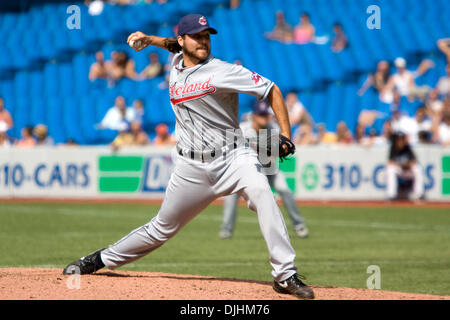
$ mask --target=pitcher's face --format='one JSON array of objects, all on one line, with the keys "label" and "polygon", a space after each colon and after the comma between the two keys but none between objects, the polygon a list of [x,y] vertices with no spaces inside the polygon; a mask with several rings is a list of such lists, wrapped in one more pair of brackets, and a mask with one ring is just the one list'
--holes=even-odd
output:
[{"label": "pitcher's face", "polygon": [[211,47],[210,38],[210,30],[205,30],[195,34],[190,34],[192,35],[187,34],[183,37],[179,37],[179,42],[182,47],[183,53],[184,54],[201,62],[207,59],[210,54]]}]

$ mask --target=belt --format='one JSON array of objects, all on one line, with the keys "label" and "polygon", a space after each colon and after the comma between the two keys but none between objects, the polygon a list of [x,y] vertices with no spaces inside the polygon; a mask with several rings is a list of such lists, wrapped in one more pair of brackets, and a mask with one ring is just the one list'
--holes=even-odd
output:
[{"label": "belt", "polygon": [[177,153],[181,156],[192,159],[193,160],[197,160],[203,162],[208,162],[216,159],[218,156],[223,155],[224,159],[226,157],[226,153],[229,151],[237,148],[237,143],[233,143],[220,149],[216,149],[209,151],[195,151],[192,149],[184,149],[184,150],[177,145],[176,147]]}]

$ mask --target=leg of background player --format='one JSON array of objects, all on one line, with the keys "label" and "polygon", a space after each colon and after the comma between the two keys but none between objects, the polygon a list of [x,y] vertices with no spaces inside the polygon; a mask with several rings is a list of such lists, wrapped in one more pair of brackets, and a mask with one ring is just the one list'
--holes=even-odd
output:
[{"label": "leg of background player", "polygon": [[297,206],[293,195],[286,182],[285,177],[281,171],[278,171],[277,174],[268,176],[269,182],[270,184],[280,196],[292,222],[293,227],[296,234],[301,238],[306,238],[309,233],[304,220]]},{"label": "leg of background player", "polygon": [[424,183],[422,167],[418,164],[416,162],[416,164],[412,166],[412,170],[414,178],[413,189],[413,199],[419,199],[423,197],[424,193]]},{"label": "leg of background player", "polygon": [[133,261],[149,253],[162,245],[217,197],[212,191],[206,172],[203,167],[198,167],[183,161],[192,161],[180,157],[180,162],[176,165],[175,170],[170,179],[162,205],[157,215],[150,222],[143,226],[136,229],[126,236],[108,248],[101,252],[101,258],[106,267],[113,269]]},{"label": "leg of background player", "polygon": [[219,234],[220,238],[225,239],[231,238],[233,234],[236,220],[237,213],[237,209],[239,194],[236,193],[229,196],[225,197],[224,201],[223,218],[223,223]]},{"label": "leg of background player", "polygon": [[394,199],[397,197],[398,191],[398,176],[401,172],[401,168],[398,165],[389,163],[386,167],[386,183],[387,195],[389,199]]}]

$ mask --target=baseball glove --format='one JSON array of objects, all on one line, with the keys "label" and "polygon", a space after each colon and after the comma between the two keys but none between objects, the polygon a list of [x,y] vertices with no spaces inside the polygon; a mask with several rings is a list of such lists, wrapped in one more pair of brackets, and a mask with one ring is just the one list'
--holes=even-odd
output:
[{"label": "baseball glove", "polygon": [[282,163],[289,155],[293,155],[295,152],[295,146],[293,142],[288,138],[282,135],[280,135],[279,138],[279,157]]}]

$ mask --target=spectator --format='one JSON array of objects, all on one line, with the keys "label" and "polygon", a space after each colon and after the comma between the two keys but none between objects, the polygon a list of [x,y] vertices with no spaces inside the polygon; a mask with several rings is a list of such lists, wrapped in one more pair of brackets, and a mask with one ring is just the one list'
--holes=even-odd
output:
[{"label": "spectator", "polygon": [[285,102],[287,107],[289,119],[291,126],[294,126],[298,124],[308,124],[312,126],[313,122],[311,116],[305,108],[303,104],[299,100],[297,94],[294,92],[290,92],[286,95]]},{"label": "spectator", "polygon": [[88,6],[88,13],[93,16],[96,16],[101,14],[104,8],[104,2],[100,0],[93,0],[95,1],[89,0],[85,0],[85,5]]},{"label": "spectator", "polygon": [[318,143],[329,144],[336,143],[337,141],[337,137],[335,133],[326,131],[326,127],[325,124],[321,123],[319,124],[318,125],[318,132],[317,137]]},{"label": "spectator", "polygon": [[450,146],[450,98],[447,98],[444,102],[444,108],[441,115],[437,116],[435,120],[436,124],[433,126],[435,127],[434,132],[434,142],[440,143],[443,146]]},{"label": "spectator", "polygon": [[13,121],[11,116],[9,112],[5,109],[4,105],[4,101],[2,97],[0,97],[0,122],[5,122],[7,125],[7,130],[11,129],[13,126]]},{"label": "spectator", "polygon": [[136,116],[134,108],[126,107],[125,99],[121,96],[118,96],[115,100],[115,105],[109,109],[103,119],[99,125],[99,129],[104,129],[119,130],[120,127],[125,125],[128,129],[128,124],[136,120]]},{"label": "spectator", "polygon": [[423,137],[431,135],[432,125],[432,121],[426,117],[426,107],[421,105],[416,111],[416,116],[412,119],[411,124],[407,129],[408,129],[407,133],[409,137],[409,142],[412,146],[419,142],[419,136],[423,136]]},{"label": "spectator", "polygon": [[379,146],[383,146],[387,143],[385,138],[383,135],[379,136],[378,136],[376,131],[373,127],[370,131],[368,136],[365,135],[360,141],[360,145],[367,147]]},{"label": "spectator", "polygon": [[67,146],[78,146],[78,142],[77,144],[76,141],[72,138],[68,138],[65,144]]},{"label": "spectator", "polygon": [[342,28],[342,25],[338,23],[335,23],[334,27],[333,25],[333,30],[335,34],[334,38],[332,39],[332,43],[331,48],[333,52],[338,53],[347,48],[348,44],[348,39]]},{"label": "spectator", "polygon": [[448,65],[449,63],[450,65],[450,38],[446,38],[438,40],[437,45],[441,52],[442,51],[446,57]]},{"label": "spectator", "polygon": [[125,77],[132,79],[138,79],[138,76],[135,69],[135,64],[133,60],[129,58],[125,52],[117,52],[113,51],[111,54],[112,60],[107,63],[108,72],[109,76],[113,81],[117,81]]},{"label": "spectator", "polygon": [[367,78],[362,86],[359,90],[358,95],[362,96],[372,85],[375,90],[380,96],[380,100],[387,103],[391,101],[388,100],[393,98],[391,97],[386,97],[382,95],[385,87],[388,82],[390,73],[390,67],[388,62],[383,60],[383,61],[378,62],[376,72],[372,74],[369,74]]},{"label": "spectator", "polygon": [[139,78],[142,79],[151,79],[156,77],[161,76],[164,74],[164,68],[160,61],[159,62],[159,57],[157,53],[151,53],[149,56],[150,64],[140,73]]},{"label": "spectator", "polygon": [[390,150],[388,163],[386,167],[386,177],[387,195],[390,200],[396,200],[398,193],[398,177],[413,179],[413,199],[417,200],[423,198],[424,194],[424,185],[422,169],[418,163],[416,157],[411,148],[404,133],[399,132],[393,135],[393,139]]},{"label": "spectator", "polygon": [[355,143],[360,144],[362,144],[362,141],[366,138],[365,131],[365,127],[363,125],[359,124],[358,124],[355,131]]},{"label": "spectator", "polygon": [[434,89],[430,91],[426,104],[428,113],[432,115],[436,114],[442,111],[443,106],[443,102],[439,99],[438,89]]},{"label": "spectator", "polygon": [[11,146],[12,145],[12,141],[11,138],[8,137],[7,132],[8,128],[8,124],[6,122],[2,121],[0,121],[0,148],[6,148]]},{"label": "spectator", "polygon": [[48,130],[47,126],[42,124],[37,124],[39,125],[36,125],[33,131],[36,138],[36,146],[52,146],[55,144],[54,143],[53,139],[49,136],[48,135]]},{"label": "spectator", "polygon": [[448,63],[446,67],[446,76],[444,76],[440,77],[436,86],[436,88],[439,94],[446,97],[450,97],[450,63]]},{"label": "spectator", "polygon": [[395,59],[395,65],[397,69],[397,73],[393,74],[389,79],[387,84],[384,88],[382,94],[387,96],[387,101],[389,96],[394,89],[398,91],[400,95],[407,97],[411,100],[418,98],[424,100],[427,94],[430,89],[428,86],[417,86],[414,79],[424,74],[428,69],[433,67],[434,65],[431,61],[427,60],[422,61],[418,68],[414,73],[406,69],[406,60],[400,57]]},{"label": "spectator", "polygon": [[230,0],[230,7],[231,9],[235,9],[239,7],[240,3],[240,0]]},{"label": "spectator", "polygon": [[340,121],[337,125],[337,127],[336,134],[337,138],[336,142],[340,144],[350,144],[353,142],[353,138],[351,133],[346,124],[344,121]]},{"label": "spectator", "polygon": [[111,144],[112,148],[116,151],[119,147],[128,146],[143,146],[148,144],[149,140],[147,134],[143,131],[140,123],[135,121],[131,123],[129,132],[124,126],[120,131],[118,135]]},{"label": "spectator", "polygon": [[271,33],[266,33],[266,37],[269,39],[287,43],[293,41],[293,35],[292,28],[285,20],[284,13],[281,11],[277,11],[276,14],[276,24],[274,28]]},{"label": "spectator", "polygon": [[89,81],[93,81],[97,79],[107,79],[108,77],[108,70],[107,65],[104,59],[104,55],[102,51],[98,51],[95,56],[97,61],[93,63],[90,68],[89,75]]},{"label": "spectator", "polygon": [[134,109],[135,117],[134,116],[134,121],[139,122],[142,126],[144,118],[144,114],[145,110],[144,111],[143,101],[139,99],[136,99],[133,103],[133,104],[132,108]]},{"label": "spectator", "polygon": [[307,13],[303,13],[300,18],[300,20],[299,24],[295,27],[294,32],[294,39],[295,43],[300,44],[306,44],[310,42],[314,39],[315,35],[315,30],[314,26],[310,23],[310,18],[308,14]]},{"label": "spectator", "polygon": [[176,144],[176,141],[173,136],[169,134],[168,127],[166,124],[160,123],[162,124],[157,125],[155,129],[156,135],[155,139],[153,140],[153,144],[157,145],[158,146],[172,145]]},{"label": "spectator", "polygon": [[33,136],[33,127],[29,126],[25,127],[21,130],[21,136],[22,138],[20,140],[16,141],[15,146],[19,147],[20,148],[26,148],[33,147],[36,145],[36,141],[34,137]]},{"label": "spectator", "polygon": [[298,128],[294,134],[294,138],[293,140],[295,144],[302,145],[308,145],[317,144],[317,138],[313,131],[311,124],[307,123]]}]

